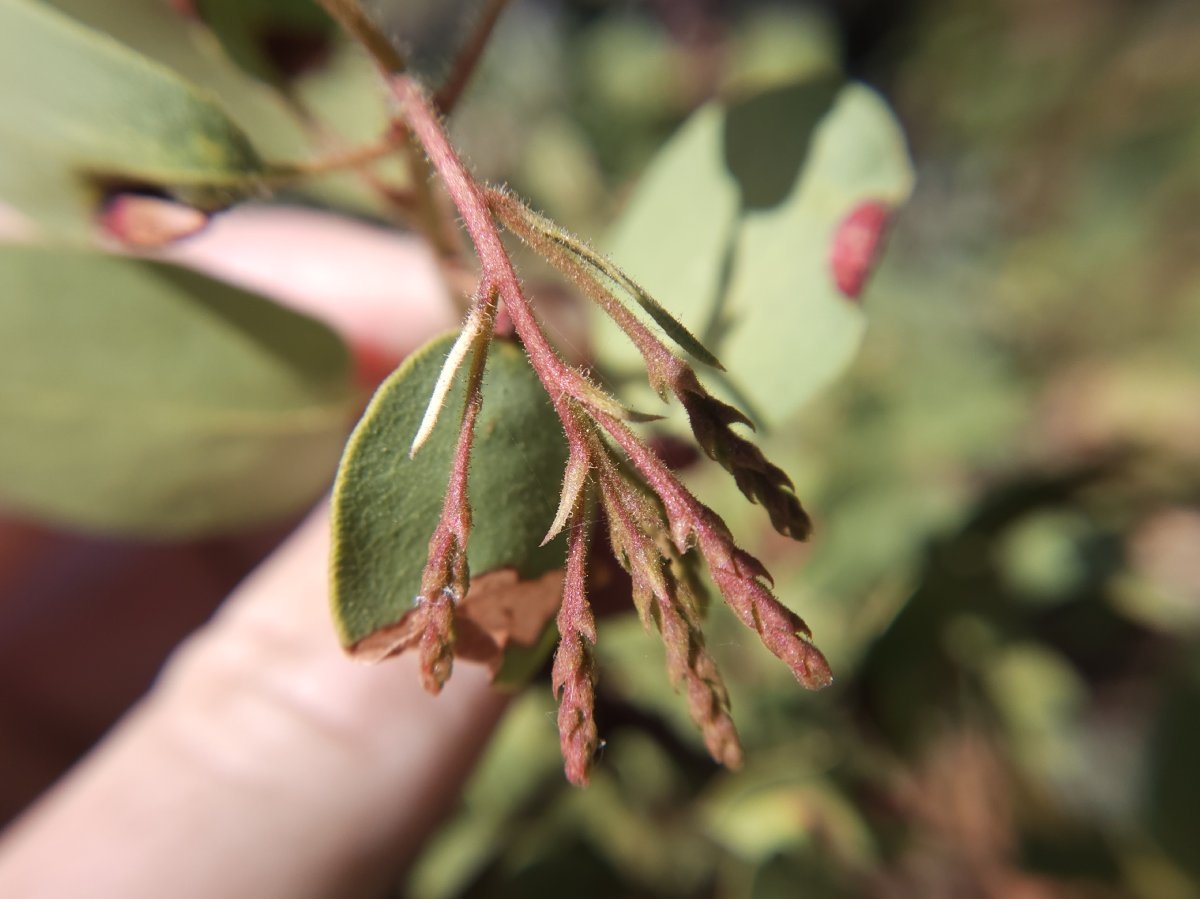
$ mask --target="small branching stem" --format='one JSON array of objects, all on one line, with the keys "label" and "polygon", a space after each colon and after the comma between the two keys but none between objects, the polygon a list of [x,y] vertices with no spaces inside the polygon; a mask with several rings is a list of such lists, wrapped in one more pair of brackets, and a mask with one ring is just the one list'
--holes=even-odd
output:
[{"label": "small branching stem", "polygon": [[833,680],[828,663],[811,641],[811,633],[802,620],[779,602],[761,581],[771,577],[759,560],[735,545],[727,525],[715,512],[696,499],[652,450],[638,439],[624,423],[602,412],[594,412],[594,416],[624,452],[664,505],[670,534],[678,552],[684,555],[695,542],[704,557],[710,573],[723,597],[744,624],[757,632],[769,650],[789,666],[797,680],[812,690],[826,686]]},{"label": "small branching stem", "polygon": [[[531,308],[498,230],[496,193],[490,195],[470,174],[448,140],[433,102],[416,81],[402,74],[389,79],[402,120],[424,150],[460,214],[481,265],[489,314],[486,336],[469,337],[474,345],[467,403],[442,519],[431,541],[423,594],[430,601],[436,589],[460,597],[466,589],[465,545],[471,519],[466,496],[466,476],[483,362],[495,307],[501,300],[529,359],[562,422],[569,452],[560,506],[549,536],[569,528],[566,584],[558,621],[561,641],[554,665],[554,689],[560,697],[559,727],[569,779],[583,784],[597,741],[593,710],[595,628],[585,592],[587,485],[598,484],[615,550],[633,579],[635,601],[645,621],[653,620],[665,637],[672,681],[687,688],[689,707],[714,757],[730,766],[740,763],[741,751],[728,711],[728,696],[699,630],[699,604],[682,570],[683,557],[695,546],[727,603],[806,686],[817,688],[830,682],[829,669],[802,620],[780,603],[763,582],[770,576],[759,560],[737,547],[725,522],[687,490],[661,458],[625,424],[620,406],[554,351]],[[633,339],[645,357],[656,388],[674,393],[686,407],[701,445],[730,469],[747,496],[766,500],[777,528],[796,537],[805,533],[807,518],[790,492],[790,482],[753,447],[728,429],[744,417],[708,394],[698,382],[693,371],[603,289],[587,291]],[[584,286],[595,281],[549,233],[514,214],[515,231]],[[438,636],[434,603],[428,602],[432,634],[427,678],[436,682],[446,641]],[[600,433],[605,432],[629,460],[636,477],[618,464]],[[644,495],[639,478],[657,499]]]},{"label": "small branching stem", "polygon": [[682,559],[671,548],[658,545],[652,535],[663,532],[662,512],[655,503],[641,494],[641,489],[628,481],[606,447],[597,447],[597,479],[608,520],[612,545],[632,579],[634,601],[645,627],[655,624],[661,634],[667,654],[669,676],[673,685],[686,691],[690,716],[701,732],[713,759],[733,769],[741,765],[742,749],[730,713],[728,693],[716,665],[706,648],[700,624],[700,605],[685,574]]},{"label": "small branching stem", "polygon": [[718,359],[644,289],[609,259],[589,246],[586,242],[570,234],[551,220],[537,213],[515,196],[501,189],[490,188],[488,198],[493,210],[506,226],[528,243],[537,242],[542,249],[550,249],[546,258],[579,284],[595,300],[594,290],[599,289],[608,294],[609,283],[624,292],[646,311],[677,345],[702,363],[718,370],[724,370]]},{"label": "small branching stem", "polygon": [[520,213],[520,202],[498,190],[490,190],[488,196],[489,204],[509,229],[556,267],[603,310],[630,338],[643,357],[652,378],[652,385],[659,394],[663,396],[664,388],[662,368],[670,360],[679,361],[644,324],[598,282],[584,265],[549,234],[532,226],[528,219]]},{"label": "small branching stem", "polygon": [[[493,188],[487,194],[492,210],[508,228],[571,279],[628,336],[643,357],[651,386],[664,401],[673,394],[685,409],[695,437],[706,453],[732,473],[739,488],[752,501],[764,504],[775,528],[782,534],[803,541],[811,531],[811,522],[793,491],[793,484],[784,471],[767,460],[759,448],[733,430],[732,425],[740,424],[753,428],[752,422],[737,409],[717,399],[704,388],[692,367],[670,349],[624,304],[618,301],[598,275],[636,296],[645,292],[608,260],[533,211],[511,195]],[[719,368],[719,362],[680,325],[673,333],[693,355]],[[659,308],[651,298],[641,302],[648,309]]]},{"label": "small branching stem", "polygon": [[429,98],[419,84],[407,76],[397,76],[391,83],[402,117],[424,148],[462,218],[464,226],[474,245],[483,271],[495,286],[533,367],[565,424],[566,416],[562,402],[563,395],[573,397],[583,404],[619,416],[625,413],[619,404],[559,357],[542,331],[502,241],[482,188],[469,172],[451,145]]},{"label": "small branching stem", "polygon": [[348,170],[359,169],[394,154],[403,142],[395,132],[389,132],[383,139],[362,146],[345,149],[336,149],[313,159],[276,166],[270,175],[282,179],[287,178],[298,179]]},{"label": "small branching stem", "polygon": [[483,55],[489,39],[500,16],[510,0],[485,0],[483,8],[478,15],[470,35],[457,55],[445,80],[435,94],[433,100],[436,109],[443,115],[448,115],[455,107]]},{"label": "small branching stem", "polygon": [[387,75],[394,75],[402,73],[407,70],[407,61],[403,55],[378,27],[362,7],[357,0],[317,0],[320,6],[349,34],[362,45],[380,69]]}]

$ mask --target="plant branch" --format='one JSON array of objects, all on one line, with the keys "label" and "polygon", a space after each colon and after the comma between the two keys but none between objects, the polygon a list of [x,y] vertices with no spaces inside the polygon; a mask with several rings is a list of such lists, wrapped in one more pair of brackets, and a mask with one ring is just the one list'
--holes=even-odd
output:
[{"label": "plant branch", "polygon": [[396,153],[403,144],[403,138],[390,131],[383,139],[357,147],[346,149],[336,149],[312,159],[273,165],[267,173],[267,179],[286,182],[348,170],[357,170]]},{"label": "plant branch", "polygon": [[[529,244],[547,253],[547,259],[595,297],[591,289],[601,290],[611,298],[607,288],[600,282],[597,276],[603,277],[632,297],[675,343],[700,362],[721,371],[723,367],[717,358],[685,327],[648,292],[609,259],[566,231],[551,220],[537,213],[512,194],[496,189],[489,189],[487,196],[492,209],[507,227]],[[627,330],[630,337],[636,340],[633,333]],[[657,338],[652,338],[655,343],[661,345]]]},{"label": "plant branch", "polygon": [[341,27],[361,44],[385,75],[394,75],[402,73],[407,70],[407,61],[403,55],[383,33],[362,8],[356,0],[316,0],[319,4]]},{"label": "plant branch", "polygon": [[707,651],[700,626],[701,608],[681,558],[670,546],[664,547],[656,538],[667,530],[660,507],[623,473],[606,447],[596,447],[596,472],[609,526],[610,540],[618,559],[631,576],[635,604],[646,628],[653,621],[662,637],[667,652],[668,672],[673,686],[686,688],[690,716],[701,732],[711,756],[729,768],[739,767],[744,756],[730,713],[729,695],[714,661]]},{"label": "plant branch", "polygon": [[[566,275],[622,329],[642,355],[652,388],[665,400],[671,392],[686,410],[693,433],[703,450],[732,474],[738,487],[749,500],[763,504],[775,528],[783,535],[802,540],[811,534],[811,521],[794,493],[794,485],[783,470],[768,460],[759,448],[731,429],[735,423],[753,427],[749,419],[734,407],[717,399],[702,385],[691,366],[673,352],[596,278],[597,272],[631,290],[638,290],[646,299],[642,306],[657,309],[671,321],[669,314],[615,266],[506,193],[494,189],[487,194],[492,208],[508,228]],[[685,348],[694,343],[693,356],[702,351],[716,364],[716,359],[679,324],[674,339]]]},{"label": "plant branch", "polygon": [[565,394],[588,406],[618,418],[630,416],[628,410],[559,357],[541,330],[502,241],[483,190],[470,173],[451,145],[430,100],[420,85],[409,77],[401,75],[390,80],[402,117],[423,147],[458,210],[476,251],[485,276],[494,283],[534,369],[562,418],[561,397]]},{"label": "plant branch", "polygon": [[435,108],[443,115],[449,115],[455,107],[477,66],[487,45],[488,41],[501,14],[508,4],[509,0],[485,0],[485,4],[476,21],[468,39],[455,59],[450,72],[441,86],[435,94],[433,100]]},{"label": "plant branch", "polygon": [[[737,616],[811,689],[826,685],[832,677],[804,622],[776,599],[762,581],[771,579],[763,564],[736,545],[724,520],[690,493],[656,453],[624,423],[625,409],[556,353],[533,312],[498,230],[497,217],[579,282],[640,347],[655,387],[675,394],[686,409],[698,440],[707,452],[731,470],[744,493],[765,503],[778,529],[797,536],[807,532],[807,520],[784,473],[766,461],[759,450],[730,430],[745,417],[707,393],[692,371],[599,282],[600,275],[633,294],[643,307],[673,319],[618,269],[501,193],[489,192],[476,181],[450,143],[433,102],[418,83],[404,74],[388,79],[402,121],[422,148],[458,211],[478,257],[486,289],[475,305],[488,304],[488,331],[465,338],[475,346],[463,424],[441,522],[431,541],[422,596],[461,596],[466,587],[465,546],[470,523],[466,497],[466,475],[483,358],[496,304],[501,301],[534,369],[562,423],[569,447],[561,500],[548,538],[564,527],[569,528],[566,582],[558,621],[561,639],[554,665],[554,690],[560,696],[559,727],[569,779],[583,784],[597,741],[594,720],[594,622],[585,596],[586,500],[589,484],[599,484],[614,550],[633,579],[635,604],[645,622],[653,621],[664,637],[672,682],[686,688],[690,710],[714,758],[732,766],[741,762],[741,750],[729,713],[729,698],[700,632],[700,604],[683,557],[697,546],[716,585]],[[427,683],[438,681],[448,640],[431,610]],[[630,467],[618,462],[602,431],[624,452]]]},{"label": "plant branch", "polygon": [[698,545],[713,579],[725,600],[746,626],[756,631],[768,649],[787,664],[799,682],[812,690],[826,686],[833,680],[828,663],[812,643],[811,633],[801,618],[779,602],[760,579],[770,580],[769,573],[758,559],[736,546],[725,522],[687,490],[660,458],[621,421],[602,412],[594,412],[593,416],[612,437],[663,504],[669,532],[678,552],[683,555],[694,545]]}]

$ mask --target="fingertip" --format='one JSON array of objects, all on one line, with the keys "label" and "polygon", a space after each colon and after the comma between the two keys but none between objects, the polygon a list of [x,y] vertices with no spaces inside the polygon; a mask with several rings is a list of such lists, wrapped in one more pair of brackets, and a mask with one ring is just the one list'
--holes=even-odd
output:
[{"label": "fingertip", "polygon": [[422,238],[333,214],[310,209],[246,205],[216,216],[206,230],[161,252],[160,257],[192,267],[271,297],[299,311],[320,318],[344,336],[356,352],[363,378],[373,383],[430,336],[456,326],[456,315],[434,254]]}]

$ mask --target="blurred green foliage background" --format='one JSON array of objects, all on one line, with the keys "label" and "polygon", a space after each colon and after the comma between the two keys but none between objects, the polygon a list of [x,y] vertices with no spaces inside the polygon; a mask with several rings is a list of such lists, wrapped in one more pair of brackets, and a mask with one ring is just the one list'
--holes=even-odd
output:
[{"label": "blurred green foliage background", "polygon": [[[849,376],[765,440],[768,454],[790,472],[818,524],[814,541],[801,549],[772,534],[762,510],[744,505],[723,473],[698,466],[688,477],[775,574],[780,597],[806,617],[838,676],[833,688],[810,695],[716,602],[708,640],[727,677],[749,761],[736,774],[715,768],[667,681],[661,645],[628,614],[601,622],[598,724],[607,741],[588,791],[568,788],[562,774],[548,675],[519,696],[456,816],[445,825],[399,891],[416,899],[463,897],[860,897],[1181,897],[1200,895],[1200,109],[1200,7],[1192,0],[846,0],[824,4],[680,0],[519,0],[508,10],[451,131],[481,177],[502,181],[578,233],[601,236],[654,152],[695,105],[738,77],[840,62],[889,98],[908,133],[919,181],[864,301],[872,324]],[[163,0],[54,2],[216,91],[265,153],[299,155],[304,135],[270,97],[183,33]],[[346,46],[295,83],[304,102],[353,140],[376,137],[385,113],[365,62]],[[371,2],[433,78],[443,71],[475,5],[437,0]],[[298,198],[379,212],[354,179],[337,175]]]},{"label": "blurred green foliage background", "polygon": [[[459,814],[432,844],[403,890],[417,899],[469,896],[942,897],[1191,896],[1200,891],[1200,297],[1200,10],[1190,2],[940,0],[911,4],[772,4],[664,3],[516,3],[453,130],[482,175],[501,179],[577,230],[596,235],[619,208],[633,177],[694,104],[739,71],[840,59],[890,98],[909,135],[919,180],[865,301],[872,325],[850,376],[767,440],[768,453],[792,473],[817,520],[818,536],[802,551],[773,536],[760,509],[744,508],[720,471],[697,470],[691,480],[773,569],[783,599],[806,616],[839,677],[831,690],[809,695],[717,603],[709,640],[728,678],[749,761],[740,773],[716,770],[666,680],[660,645],[628,615],[602,623],[599,724],[608,741],[588,791],[571,790],[561,777],[549,684],[536,684],[519,698]],[[458,19],[445,7],[405,3],[409,33],[428,35],[430,69]]]}]

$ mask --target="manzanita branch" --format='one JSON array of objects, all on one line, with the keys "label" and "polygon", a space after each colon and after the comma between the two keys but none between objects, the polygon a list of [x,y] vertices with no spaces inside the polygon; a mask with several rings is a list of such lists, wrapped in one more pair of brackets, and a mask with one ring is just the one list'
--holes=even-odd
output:
[{"label": "manzanita branch", "polygon": [[723,367],[713,353],[709,350],[647,291],[604,255],[591,248],[586,242],[572,235],[552,221],[537,213],[512,194],[493,187],[486,192],[489,203],[496,214],[507,227],[524,240],[546,254],[546,258],[591,295],[593,290],[608,291],[597,276],[603,277],[633,298],[654,320],[675,343],[703,364],[724,371]]},{"label": "manzanita branch", "polygon": [[[478,256],[485,286],[477,303],[489,306],[487,330],[461,338],[474,345],[466,408],[442,517],[432,539],[422,590],[427,609],[421,656],[427,684],[441,685],[454,634],[445,627],[445,597],[460,598],[466,588],[465,546],[470,527],[466,477],[486,341],[491,337],[491,310],[501,301],[563,426],[569,450],[560,505],[547,540],[564,527],[569,529],[566,584],[558,621],[561,641],[554,665],[553,686],[560,699],[559,728],[569,779],[583,784],[597,741],[593,709],[595,627],[585,593],[586,500],[589,484],[597,485],[608,518],[612,548],[632,578],[635,603],[645,623],[654,622],[667,645],[669,669],[673,682],[686,688],[690,711],[715,759],[735,766],[742,754],[729,713],[729,698],[700,632],[700,606],[684,566],[685,554],[697,547],[717,587],[736,614],[810,688],[828,684],[830,671],[801,619],[780,603],[762,581],[770,577],[762,563],[738,547],[720,516],[696,499],[658,456],[624,424],[625,410],[577,369],[565,362],[550,344],[527,299],[499,233],[495,215],[566,272],[629,334],[644,356],[653,383],[663,393],[672,392],[685,407],[702,447],[731,470],[744,493],[764,503],[779,530],[802,538],[809,524],[785,474],[765,460],[760,451],[730,430],[734,423],[748,423],[739,411],[709,395],[692,371],[599,282],[598,274],[627,290],[643,291],[601,257],[562,237],[499,193],[488,194],[470,174],[448,140],[433,103],[416,81],[400,74],[389,80],[403,123],[421,144],[461,217]],[[603,430],[623,452],[633,469],[626,472],[601,434]]]},{"label": "manzanita branch", "polygon": [[486,276],[494,283],[534,369],[562,418],[559,399],[564,395],[576,398],[579,402],[618,418],[634,417],[645,421],[645,416],[633,416],[612,397],[559,357],[541,330],[503,243],[482,189],[468,171],[448,140],[430,100],[421,86],[411,78],[401,75],[390,81],[402,116],[424,148],[462,218]]}]

